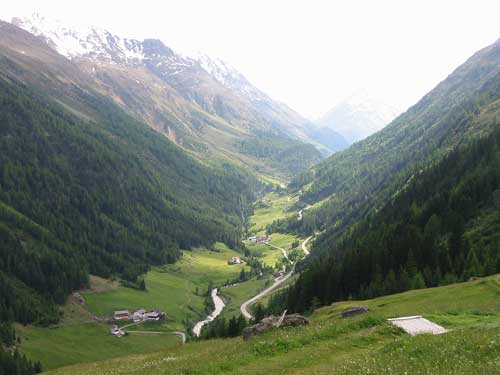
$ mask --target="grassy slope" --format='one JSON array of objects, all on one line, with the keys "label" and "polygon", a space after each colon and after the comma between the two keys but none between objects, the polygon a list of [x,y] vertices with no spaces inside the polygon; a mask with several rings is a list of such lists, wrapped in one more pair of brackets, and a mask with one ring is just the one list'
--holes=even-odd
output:
[{"label": "grassy slope", "polygon": [[250,230],[259,234],[263,234],[267,225],[278,219],[281,219],[287,216],[286,210],[294,204],[299,198],[296,196],[290,198],[286,195],[282,195],[273,192],[267,194],[265,197],[266,202],[269,203],[269,207],[260,207],[255,209],[254,215],[249,218],[250,226]]},{"label": "grassy slope", "polygon": [[233,316],[239,316],[240,312],[240,308],[241,304],[251,298],[255,295],[261,290],[265,288],[270,282],[270,278],[265,278],[263,279],[253,279],[248,281],[231,287],[223,288],[221,292],[226,302],[226,307],[223,312],[222,316],[227,319],[231,318]]},{"label": "grassy slope", "polygon": [[[199,249],[192,252],[184,252],[183,258],[175,264],[155,269],[147,274],[146,278],[147,292],[143,292],[123,287],[107,293],[92,294],[86,295],[87,303],[90,311],[98,315],[104,315],[118,309],[159,308],[166,312],[170,320],[174,321],[171,328],[182,328],[181,319],[195,320],[204,314],[203,295],[211,282],[215,285],[220,285],[238,276],[241,270],[246,265],[228,265],[227,261],[231,256],[240,255],[221,244],[216,245],[220,252],[211,251]],[[197,287],[200,295],[194,295]]]},{"label": "grassy slope", "polygon": [[52,369],[77,363],[93,362],[130,354],[138,354],[170,348],[181,345],[179,339],[172,334],[156,335],[132,335],[118,339],[108,334],[108,325],[97,323],[71,325],[55,329],[33,328],[17,329],[23,338],[22,350],[31,358],[42,362],[44,370]]},{"label": "grassy slope", "polygon": [[[172,335],[153,335],[145,336],[132,335],[121,339],[117,339],[107,334],[108,325],[89,322],[92,315],[104,316],[121,309],[158,308],[167,312],[168,319],[164,323],[142,324],[128,330],[159,331],[170,332],[174,330],[185,330],[182,321],[186,319],[193,322],[204,316],[204,293],[211,282],[215,285],[220,285],[237,277],[244,265],[227,265],[227,259],[238,254],[222,244],[216,244],[215,251],[200,249],[184,252],[183,258],[174,264],[155,268],[146,275],[147,292],[144,292],[119,286],[115,283],[96,277],[91,278],[91,290],[82,292],[86,302],[85,308],[74,303],[64,306],[65,318],[64,325],[56,329],[29,327],[22,329],[24,340],[22,350],[32,359],[40,360],[46,370],[73,364],[90,362],[132,354],[139,354],[172,347],[178,344],[178,340]],[[264,287],[267,279],[262,280],[253,280],[221,290],[227,304],[223,314],[226,319],[239,314],[240,305]],[[271,193],[265,197],[272,205],[271,209],[258,209],[251,219],[261,227],[284,215],[284,211],[294,203],[296,199]],[[265,245],[249,245],[250,250],[260,255],[263,262],[274,266],[282,257],[282,252]],[[273,233],[271,243],[288,249],[296,237]]]},{"label": "grassy slope", "polygon": [[[267,225],[278,219],[282,219],[288,216],[297,215],[287,210],[298,200],[298,196],[293,196],[281,195],[272,191],[264,197],[267,207],[260,207],[256,208],[253,215],[249,219],[250,227],[250,231],[259,235],[265,234],[265,230]],[[283,258],[283,254],[280,250],[272,248],[264,244],[253,244],[245,241],[245,245],[253,255],[260,258],[265,264],[273,267]],[[270,244],[283,248],[288,251],[291,247],[291,244],[297,239],[302,240],[298,237],[288,234],[273,233],[271,236]]]},{"label": "grassy slope", "polygon": [[[171,334],[142,336],[138,334],[119,339],[108,335],[108,324],[89,323],[91,315],[107,315],[118,309],[158,308],[167,312],[168,318],[167,322],[135,326],[130,330],[150,330],[170,332],[174,330],[184,330],[182,319],[194,321],[204,316],[204,297],[200,295],[207,290],[210,280],[216,285],[238,276],[243,265],[227,266],[227,259],[237,253],[220,244],[216,244],[217,252],[200,249],[190,252],[185,252],[183,258],[175,264],[152,270],[146,275],[147,293],[115,285],[100,278],[92,278],[92,291],[82,292],[86,302],[86,309],[79,305],[69,303],[64,307],[65,319],[61,327],[54,329],[31,327],[18,327],[23,338],[22,349],[31,359],[42,361],[44,369],[51,369],[72,364],[102,360],[124,355],[150,352],[178,345],[180,340]],[[200,296],[194,295],[198,286]]]},{"label": "grassy slope", "polygon": [[[79,374],[84,375],[127,374],[148,375],[177,373],[206,374],[356,374],[364,373],[381,374],[500,374],[500,274],[486,279],[425,290],[418,290],[361,302],[348,301],[319,309],[311,317],[311,325],[304,328],[293,328],[274,331],[245,342],[241,338],[198,342],[152,354],[141,355],[89,365],[82,365],[61,369],[50,373],[54,375]],[[386,323],[385,318],[397,316],[421,314],[453,330],[445,335],[410,337]],[[340,312],[349,306],[360,303],[367,304],[372,309],[369,313],[349,319],[340,319]]]}]

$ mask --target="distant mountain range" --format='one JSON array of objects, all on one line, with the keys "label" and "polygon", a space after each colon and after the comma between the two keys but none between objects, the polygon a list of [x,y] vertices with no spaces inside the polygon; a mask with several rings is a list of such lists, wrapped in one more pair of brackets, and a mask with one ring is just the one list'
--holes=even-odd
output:
[{"label": "distant mountain range", "polygon": [[296,177],[289,186],[304,189],[300,199],[306,204],[323,203],[315,210],[309,210],[301,222],[292,222],[294,226],[304,226],[298,230],[306,232],[311,229],[308,217],[315,223],[319,224],[317,230],[326,229],[331,238],[361,217],[369,212],[377,212],[379,206],[403,189],[415,173],[440,160],[452,150],[468,145],[476,139],[490,134],[497,126],[500,95],[500,40],[495,43],[477,52],[418,102],[379,131],[342,152],[333,155],[315,166],[311,170]]},{"label": "distant mountain range", "polygon": [[[140,40],[123,38],[103,29],[93,27],[83,28],[73,27],[36,14],[29,17],[12,19],[13,24],[39,37],[49,46],[77,66],[92,78],[92,86],[113,99],[126,110],[180,146],[196,155],[200,159],[211,161],[215,159],[229,160],[254,170],[258,173],[289,176],[311,166],[321,159],[321,152],[327,154],[332,152],[311,134],[312,123],[283,104],[272,99],[249,82],[243,75],[223,61],[203,55],[188,57],[177,53],[157,39]],[[295,150],[300,150],[300,158],[294,157]],[[284,138],[290,142],[281,142]]]},{"label": "distant mountain range", "polygon": [[320,129],[327,128],[339,134],[345,140],[347,145],[360,141],[380,130],[400,114],[401,110],[375,99],[363,91],[358,91],[343,100],[320,118],[316,122]]}]

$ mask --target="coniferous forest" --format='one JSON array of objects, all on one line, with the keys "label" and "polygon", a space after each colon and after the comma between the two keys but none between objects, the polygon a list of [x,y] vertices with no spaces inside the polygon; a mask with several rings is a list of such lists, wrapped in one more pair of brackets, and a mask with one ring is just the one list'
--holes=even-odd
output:
[{"label": "coniferous forest", "polygon": [[[29,375],[74,364],[87,364],[132,354],[145,359],[154,350],[180,350],[155,362],[158,371],[191,372],[193,353],[208,359],[205,369],[231,373],[246,365],[251,374],[263,364],[283,372],[333,369],[327,357],[317,364],[315,355],[328,356],[343,341],[354,359],[388,356],[388,347],[418,351],[382,317],[368,314],[386,305],[367,300],[387,295],[467,281],[498,286],[498,281],[473,279],[500,273],[500,40],[474,54],[413,106],[398,112],[376,129],[364,124],[367,137],[351,144],[329,146],[332,137],[346,141],[333,122],[326,128],[317,120],[308,119],[254,87],[243,75],[220,60],[179,55],[158,39],[131,40],[94,27],[86,31],[70,30],[35,13],[30,19],[13,18],[12,23],[0,21],[0,375]],[[344,319],[353,299],[367,304],[361,318]],[[281,366],[295,348],[303,353],[303,367]],[[344,112],[378,115],[366,99]],[[265,340],[237,341],[232,337],[264,334]],[[448,357],[457,359],[465,351],[454,343]],[[286,313],[306,314],[289,324],[283,324]],[[181,345],[200,339],[192,351],[183,355]],[[78,347],[79,332],[76,326],[87,334],[89,341]],[[430,333],[457,332],[458,318],[448,328]],[[35,350],[51,346],[50,361]],[[270,314],[284,316],[278,323],[263,319]],[[498,290],[493,289],[484,294],[494,301]],[[370,352],[368,341],[377,341],[377,351]],[[211,349],[203,339],[219,339]],[[349,358],[345,368],[348,374],[355,361]],[[312,325],[285,331],[287,325]],[[499,322],[483,321],[488,330]],[[228,351],[232,363],[220,361]],[[148,366],[137,366],[138,371],[151,371]],[[382,66],[393,62],[385,55]],[[198,294],[203,285],[208,293]]]},{"label": "coniferous forest", "polygon": [[435,165],[423,170],[416,170],[403,189],[375,213],[366,217],[340,238],[326,235],[320,237],[313,246],[321,255],[311,260],[294,286],[274,298],[270,304],[270,311],[281,311],[284,305],[292,311],[304,312],[335,301],[350,299],[366,299],[407,290],[443,285],[500,272],[500,189],[500,130],[463,148],[456,149]]},{"label": "coniferous forest", "polygon": [[117,276],[133,285],[151,264],[175,262],[181,250],[221,241],[234,248],[239,248],[243,225],[242,218],[251,207],[254,191],[260,186],[256,180],[230,165],[203,166],[165,139],[128,116],[110,102],[88,95],[88,99],[99,114],[99,122],[81,119],[21,84],[0,79],[0,149],[0,279],[0,315],[3,321],[33,322],[46,325],[57,321],[59,317],[55,305],[63,302],[70,291],[86,285],[89,272],[104,277]]}]

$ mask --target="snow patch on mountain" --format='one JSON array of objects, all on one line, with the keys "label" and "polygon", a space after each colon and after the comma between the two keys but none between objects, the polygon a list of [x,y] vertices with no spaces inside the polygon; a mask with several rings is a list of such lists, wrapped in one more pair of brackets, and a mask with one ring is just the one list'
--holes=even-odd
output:
[{"label": "snow patch on mountain", "polygon": [[220,59],[211,57],[206,54],[198,52],[192,56],[200,65],[207,72],[222,85],[234,91],[238,94],[253,101],[257,101],[270,100],[268,96],[254,86],[236,69],[228,63]]},{"label": "snow patch on mountain", "polygon": [[318,120],[317,123],[320,127],[327,127],[342,135],[350,144],[361,140],[380,130],[400,114],[401,110],[398,109],[370,96],[365,90],[359,90],[340,102]]},{"label": "snow patch on mountain", "polygon": [[130,62],[135,61],[141,61],[144,57],[143,45],[139,41],[132,39],[121,38],[103,29],[92,27],[67,26],[60,21],[51,19],[43,16],[35,12],[31,17],[13,18],[12,23],[37,36],[44,38],[49,45],[62,55],[70,59],[81,56],[92,57],[99,59],[117,62],[118,61]]}]

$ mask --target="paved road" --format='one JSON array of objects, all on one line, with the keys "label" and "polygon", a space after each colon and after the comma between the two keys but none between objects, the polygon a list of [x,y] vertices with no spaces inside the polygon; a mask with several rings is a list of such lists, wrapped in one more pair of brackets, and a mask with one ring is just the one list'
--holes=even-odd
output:
[{"label": "paved road", "polygon": [[307,256],[310,254],[310,253],[306,246],[307,242],[314,236],[310,236],[303,241],[301,246],[303,251],[306,257]]},{"label": "paved road", "polygon": [[[277,288],[292,276],[294,272],[293,268],[289,273],[283,276],[276,279],[272,285],[255,296],[245,302],[240,306],[240,310],[243,315],[246,319],[253,319],[253,317],[248,310],[248,307]],[[310,236],[303,241],[302,245],[302,249],[306,256],[310,254],[306,247],[307,242],[313,237]]]},{"label": "paved road", "polygon": [[253,319],[253,315],[249,314],[248,307],[253,304],[258,300],[265,296],[284,283],[287,279],[291,277],[294,271],[292,270],[287,274],[283,276],[276,279],[272,285],[255,296],[245,302],[240,306],[240,310],[243,315],[246,319]]},{"label": "paved road", "polygon": [[313,206],[307,205],[305,208],[301,209],[298,213],[298,220],[301,221],[303,217],[303,211],[310,209]]},{"label": "paved road", "polygon": [[267,245],[275,249],[280,250],[282,251],[283,255],[287,260],[288,261],[291,263],[290,259],[288,257],[286,250],[280,247],[267,243]]}]

